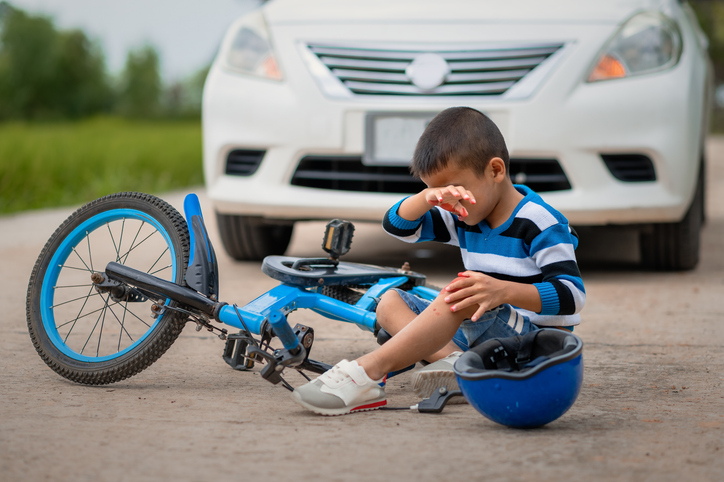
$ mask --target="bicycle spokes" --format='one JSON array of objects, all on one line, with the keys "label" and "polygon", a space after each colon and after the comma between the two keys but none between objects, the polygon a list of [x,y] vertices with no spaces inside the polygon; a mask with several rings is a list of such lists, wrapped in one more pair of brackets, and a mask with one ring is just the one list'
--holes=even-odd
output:
[{"label": "bicycle spokes", "polygon": [[91,279],[93,273],[102,273],[107,263],[112,261],[127,265],[167,280],[172,280],[174,261],[165,237],[155,226],[142,219],[122,218],[107,220],[92,230],[87,230],[81,234],[81,239],[68,249],[68,255],[64,262],[49,268],[57,270],[57,281],[53,287],[50,306],[58,335],[69,349],[83,356],[94,357],[112,356],[137,342],[149,329],[155,321],[151,316],[151,302],[144,297],[137,296],[132,299],[114,299],[113,293],[99,291]]}]

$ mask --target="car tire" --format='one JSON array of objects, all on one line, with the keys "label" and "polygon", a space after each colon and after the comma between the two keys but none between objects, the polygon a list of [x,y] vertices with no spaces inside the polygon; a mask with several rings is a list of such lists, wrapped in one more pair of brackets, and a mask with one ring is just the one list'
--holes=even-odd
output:
[{"label": "car tire", "polygon": [[641,234],[641,255],[643,264],[646,268],[661,271],[677,271],[694,269],[699,262],[700,240],[700,232],[705,218],[704,211],[704,170],[700,168],[700,173],[695,194],[691,204],[684,218],[679,223],[668,223],[654,224],[651,229]]},{"label": "car tire", "polygon": [[248,261],[261,260],[268,255],[283,255],[288,246],[293,232],[293,224],[276,224],[268,222],[264,218],[216,213],[221,240],[226,251],[232,258],[242,261]]}]

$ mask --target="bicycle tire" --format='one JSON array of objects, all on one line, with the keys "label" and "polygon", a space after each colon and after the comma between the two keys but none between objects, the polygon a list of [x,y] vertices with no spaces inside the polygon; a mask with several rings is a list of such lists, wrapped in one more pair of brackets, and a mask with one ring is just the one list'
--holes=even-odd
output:
[{"label": "bicycle tire", "polygon": [[[189,236],[186,221],[171,205],[156,197],[140,193],[124,192],[103,197],[84,205],[67,218],[56,230],[44,246],[32,271],[27,292],[26,307],[28,330],[35,349],[46,364],[58,374],[74,382],[91,385],[100,385],[120,381],[136,374],[149,367],[174,343],[185,325],[186,316],[167,309],[154,319],[151,314],[152,300],[114,300],[109,293],[100,293],[90,279],[92,273],[103,272],[108,261],[116,261],[183,285],[189,257]],[[173,307],[176,303],[166,299],[166,305]]]}]

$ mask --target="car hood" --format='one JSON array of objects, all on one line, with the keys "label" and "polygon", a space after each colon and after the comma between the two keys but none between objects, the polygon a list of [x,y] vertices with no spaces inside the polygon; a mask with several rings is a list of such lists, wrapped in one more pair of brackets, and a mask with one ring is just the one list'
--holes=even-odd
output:
[{"label": "car hood", "polygon": [[554,1],[532,0],[437,0],[433,1],[425,0],[276,0],[265,5],[264,11],[269,24],[327,24],[379,22],[392,23],[435,23],[466,22],[567,23],[619,23],[638,10],[659,8],[668,2],[661,0],[558,0]]}]

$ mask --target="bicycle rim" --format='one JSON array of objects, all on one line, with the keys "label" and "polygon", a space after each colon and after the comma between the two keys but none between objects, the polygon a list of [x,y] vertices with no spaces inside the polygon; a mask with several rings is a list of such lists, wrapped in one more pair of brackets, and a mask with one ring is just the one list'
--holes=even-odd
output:
[{"label": "bicycle rim", "polygon": [[43,327],[51,342],[63,355],[80,362],[102,362],[117,359],[143,343],[169,313],[152,318],[150,308],[154,301],[133,302],[113,300],[109,293],[98,293],[91,280],[92,273],[103,272],[107,263],[114,261],[171,281],[176,281],[178,268],[175,248],[169,233],[158,220],[144,212],[129,208],[118,208],[99,213],[82,222],[64,238],[52,256],[42,282],[40,305]]}]

